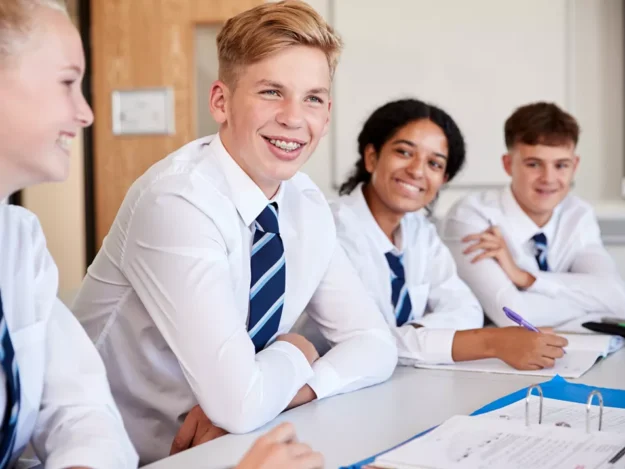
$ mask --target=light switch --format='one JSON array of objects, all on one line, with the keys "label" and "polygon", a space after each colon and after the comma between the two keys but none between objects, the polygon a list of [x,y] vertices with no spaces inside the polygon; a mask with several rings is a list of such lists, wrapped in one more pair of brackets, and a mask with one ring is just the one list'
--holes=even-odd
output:
[{"label": "light switch", "polygon": [[144,89],[122,90],[114,91],[112,97],[113,125],[113,134],[118,135],[150,135],[159,134],[170,135],[175,133],[174,104],[174,94],[172,88],[148,88]]}]

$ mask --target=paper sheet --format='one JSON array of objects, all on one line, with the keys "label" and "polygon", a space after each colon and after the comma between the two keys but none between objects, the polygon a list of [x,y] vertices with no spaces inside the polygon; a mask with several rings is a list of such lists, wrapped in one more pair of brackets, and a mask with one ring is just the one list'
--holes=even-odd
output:
[{"label": "paper sheet", "polygon": [[606,356],[623,346],[623,338],[601,335],[584,335],[568,334],[564,336],[570,341],[565,356],[557,360],[554,367],[547,369],[523,371],[514,369],[499,359],[487,359],[454,363],[446,365],[426,364],[420,363],[407,359],[401,359],[400,364],[422,368],[495,373],[532,375],[549,377],[559,375],[565,378],[579,378],[594,365],[598,358]]},{"label": "paper sheet", "polygon": [[[554,425],[586,431],[586,404],[547,398],[543,398],[543,425]],[[516,420],[525,423],[525,398],[507,406],[475,417],[481,419]],[[602,430],[610,432],[625,434],[625,409],[609,407],[605,407],[602,420]],[[537,423],[539,412],[539,396],[532,396],[530,402],[530,423]],[[591,409],[591,430],[597,430],[599,417],[599,405],[593,405]],[[593,403],[597,404],[596,397]]]},{"label": "paper sheet", "polygon": [[474,417],[456,416],[424,436],[408,443],[377,458],[373,466],[377,467],[399,469],[531,469],[625,469],[625,458],[621,458],[616,464],[607,464],[625,445],[625,435],[605,432],[586,433],[567,428],[543,425],[526,427],[519,422],[493,419],[478,419]]}]

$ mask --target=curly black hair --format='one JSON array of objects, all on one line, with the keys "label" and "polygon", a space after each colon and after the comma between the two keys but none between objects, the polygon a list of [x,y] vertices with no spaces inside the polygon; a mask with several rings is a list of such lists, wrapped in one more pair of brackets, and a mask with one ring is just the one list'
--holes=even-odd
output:
[{"label": "curly black hair", "polygon": [[448,182],[453,179],[465,163],[465,143],[461,132],[454,120],[443,110],[435,106],[416,99],[405,99],[387,103],[374,111],[365,123],[358,137],[358,150],[360,157],[351,175],[340,187],[339,194],[343,195],[351,193],[360,183],[368,183],[372,176],[365,168],[365,148],[371,143],[378,154],[384,144],[389,140],[403,127],[409,123],[423,119],[428,119],[440,127],[446,136],[448,145],[448,159],[445,172]]}]

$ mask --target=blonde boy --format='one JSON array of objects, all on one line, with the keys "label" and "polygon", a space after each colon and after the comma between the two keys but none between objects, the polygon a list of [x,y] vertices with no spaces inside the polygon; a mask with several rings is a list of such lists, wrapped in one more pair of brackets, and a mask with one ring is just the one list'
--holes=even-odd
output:
[{"label": "blonde boy", "polygon": [[[212,423],[228,432],[245,433],[265,424],[288,407],[368,386],[389,378],[398,357],[392,336],[337,241],[332,215],[323,194],[300,170],[328,129],[331,103],[330,88],[341,45],[339,38],[314,10],[299,0],[262,5],[228,20],[218,38],[220,73],[210,92],[210,112],[220,125],[219,134],[193,141],[148,170],[130,190],[78,296],[74,310],[99,349],[108,370],[112,390],[143,464],[167,456],[173,439],[189,410],[199,404]],[[334,348],[322,358],[304,337],[287,333],[306,307]]]}]

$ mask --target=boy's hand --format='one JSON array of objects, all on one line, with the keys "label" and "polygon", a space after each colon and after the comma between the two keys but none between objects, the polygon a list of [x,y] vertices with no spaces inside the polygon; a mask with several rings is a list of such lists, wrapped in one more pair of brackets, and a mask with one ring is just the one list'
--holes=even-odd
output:
[{"label": "boy's hand", "polygon": [[463,251],[463,254],[468,255],[480,250],[482,252],[471,260],[473,264],[489,258],[496,260],[509,278],[519,289],[527,289],[537,280],[529,273],[519,268],[516,264],[501,232],[498,227],[493,226],[483,232],[470,235],[463,238],[461,242],[468,243],[472,242],[474,243]]},{"label": "boy's hand", "polygon": [[227,434],[226,431],[212,424],[199,405],[195,405],[187,415],[183,423],[173,441],[170,451],[170,455],[176,454],[183,451]]}]

